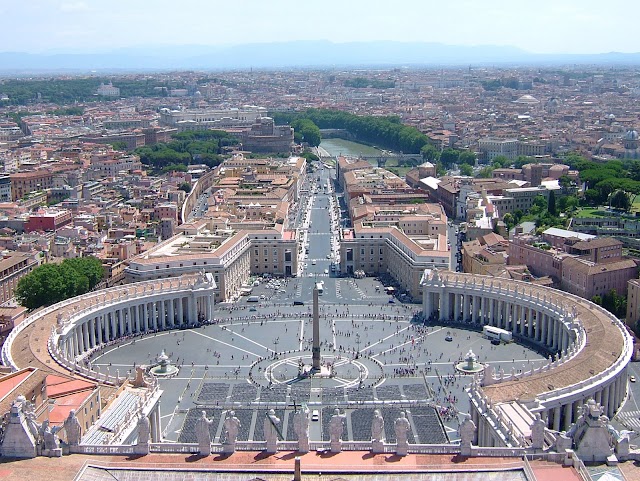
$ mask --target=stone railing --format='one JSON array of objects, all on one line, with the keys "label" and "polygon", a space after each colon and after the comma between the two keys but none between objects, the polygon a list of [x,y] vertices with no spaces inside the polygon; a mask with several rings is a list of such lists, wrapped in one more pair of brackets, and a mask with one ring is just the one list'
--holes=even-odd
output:
[{"label": "stone railing", "polygon": [[[521,467],[523,462],[519,461],[524,457],[531,459],[542,459],[554,462],[562,462],[565,456],[560,453],[546,453],[534,454],[531,448],[515,447],[485,447],[471,446],[472,457],[498,457],[519,458],[513,463],[507,463],[510,467],[500,466],[504,469],[510,469],[514,466]],[[128,455],[136,453],[136,445],[81,445],[69,447],[71,453],[115,455]],[[451,455],[460,454],[461,449],[459,444],[408,444],[408,454]],[[197,454],[200,446],[196,443],[184,443],[162,442],[149,444],[149,453]],[[372,450],[372,443],[368,441],[342,441],[341,446],[342,451],[353,451],[366,452]],[[237,441],[235,450],[257,452],[266,449],[266,441]],[[323,452],[329,452],[332,444],[328,441],[310,441],[309,446],[310,451]],[[278,441],[278,452],[296,452],[298,448],[298,441]],[[396,443],[385,443],[383,447],[384,454],[392,454],[396,452]],[[223,452],[223,445],[215,442],[211,447],[211,452],[215,454]]]},{"label": "stone railing", "polygon": [[525,478],[530,481],[537,481],[537,477],[536,477],[534,472],[526,455],[523,458],[524,466]]}]

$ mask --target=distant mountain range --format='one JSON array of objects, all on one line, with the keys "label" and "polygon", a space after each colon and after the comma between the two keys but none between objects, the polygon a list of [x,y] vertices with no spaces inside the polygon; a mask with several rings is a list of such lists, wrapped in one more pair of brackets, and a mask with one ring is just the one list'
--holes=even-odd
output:
[{"label": "distant mountain range", "polygon": [[18,74],[73,71],[77,72],[100,71],[181,70],[189,69],[208,70],[326,67],[425,66],[482,65],[516,65],[603,64],[640,65],[640,53],[568,54],[534,54],[514,47],[485,45],[481,46],[465,46],[434,43],[377,41],[370,42],[333,43],[328,41],[297,41],[295,42],[248,44],[232,46],[206,46],[198,45],[134,47],[91,53],[73,53],[57,52],[38,54],[15,52],[0,53],[0,72]]}]

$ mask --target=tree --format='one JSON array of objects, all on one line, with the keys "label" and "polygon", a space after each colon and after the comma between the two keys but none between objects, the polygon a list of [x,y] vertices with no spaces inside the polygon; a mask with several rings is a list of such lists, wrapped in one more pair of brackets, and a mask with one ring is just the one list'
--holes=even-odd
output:
[{"label": "tree", "polygon": [[182,182],[178,187],[178,189],[183,191],[188,194],[191,191],[192,187],[190,183],[188,182]]},{"label": "tree", "polygon": [[[85,292],[91,290],[103,280],[105,274],[102,262],[98,258],[91,256],[69,259],[64,260],[62,264],[63,266],[68,265],[81,275],[87,278],[88,282],[88,286]],[[76,295],[84,292],[81,292]]]},{"label": "tree", "polygon": [[127,143],[123,141],[114,141],[116,142],[112,142],[111,144],[114,150],[125,151],[127,150]]},{"label": "tree", "polygon": [[505,224],[505,226],[508,233],[515,225],[515,221],[514,216],[510,213],[506,213],[503,217],[503,221]]},{"label": "tree", "polygon": [[476,156],[474,152],[468,151],[461,151],[459,155],[459,162],[468,164],[472,166],[475,165],[476,160]]},{"label": "tree", "polygon": [[567,175],[563,175],[558,179],[558,183],[560,187],[563,194],[564,194],[568,193],[570,188],[574,185],[574,182]]},{"label": "tree", "polygon": [[525,165],[530,163],[534,163],[537,161],[533,158],[524,156],[518,156],[516,160],[513,163],[514,167],[518,169],[522,168]]},{"label": "tree", "polygon": [[615,209],[624,211],[625,212],[629,211],[631,207],[631,201],[629,195],[623,190],[619,189],[612,193],[610,199],[610,206]]},{"label": "tree", "polygon": [[473,174],[473,170],[472,166],[466,163],[463,163],[459,165],[461,175],[468,176],[472,176]]},{"label": "tree", "polygon": [[496,168],[505,168],[509,167],[512,163],[512,161],[507,158],[507,157],[503,155],[499,155],[495,157],[494,157],[492,161],[492,165]]},{"label": "tree", "polygon": [[306,119],[299,119],[291,123],[291,125],[297,133],[301,135],[303,141],[309,144],[310,146],[315,147],[319,145],[321,141],[321,137],[320,130],[316,124],[312,120]]},{"label": "tree", "polygon": [[29,309],[35,309],[42,306],[50,305],[87,292],[95,287],[104,277],[104,272],[101,261],[94,257],[66,259],[60,264],[44,264],[36,268],[32,272],[21,278],[15,290],[15,296],[22,305]]},{"label": "tree", "polygon": [[448,149],[444,149],[440,155],[440,161],[447,167],[452,165],[458,163],[460,152],[456,150],[451,148],[446,148]]},{"label": "tree", "polygon": [[556,204],[556,200],[554,191],[550,191],[549,194],[548,201],[547,210],[550,215],[555,216],[557,215]]},{"label": "tree", "polygon": [[494,170],[494,166],[486,166],[481,169],[480,169],[476,175],[476,178],[491,178]]},{"label": "tree", "polygon": [[437,162],[439,158],[440,152],[431,144],[426,144],[421,148],[421,152],[422,156],[425,161],[433,162]]}]

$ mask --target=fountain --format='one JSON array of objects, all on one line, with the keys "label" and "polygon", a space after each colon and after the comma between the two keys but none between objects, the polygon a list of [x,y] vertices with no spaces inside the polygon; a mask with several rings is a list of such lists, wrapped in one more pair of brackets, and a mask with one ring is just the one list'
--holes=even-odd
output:
[{"label": "fountain", "polygon": [[476,356],[470,348],[463,361],[456,364],[456,370],[465,373],[471,374],[479,372],[484,369],[484,365],[478,362]]},{"label": "fountain", "polygon": [[156,359],[157,365],[153,367],[149,370],[150,374],[151,374],[157,377],[169,377],[174,375],[178,373],[179,369],[175,366],[171,365],[170,360],[163,349],[160,355]]}]

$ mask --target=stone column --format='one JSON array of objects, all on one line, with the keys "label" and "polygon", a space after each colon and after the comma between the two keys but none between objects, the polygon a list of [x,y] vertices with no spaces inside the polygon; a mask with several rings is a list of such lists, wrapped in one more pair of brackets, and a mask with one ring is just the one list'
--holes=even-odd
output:
[{"label": "stone column", "polygon": [[603,412],[608,416],[609,408],[610,385],[606,385],[604,389],[602,395],[602,400],[601,405],[603,406],[604,410]]},{"label": "stone column", "polygon": [[144,327],[143,332],[148,332],[149,330],[149,317],[148,304],[149,303],[145,302],[142,305],[142,313],[143,325]]},{"label": "stone column", "polygon": [[152,442],[161,442],[162,440],[161,430],[160,413],[160,401],[158,401],[153,411],[151,416],[154,421],[154,427],[151,432],[152,434]]},{"label": "stone column", "polygon": [[494,314],[494,308],[495,300],[489,297],[488,302],[489,303],[488,310],[488,324],[493,325],[495,325]]},{"label": "stone column", "polygon": [[612,418],[616,410],[617,405],[616,404],[616,393],[617,391],[615,382],[610,384],[609,390],[609,394],[608,405],[607,409],[605,412],[609,418]]},{"label": "stone column", "polygon": [[564,407],[564,418],[563,429],[564,431],[568,431],[572,421],[572,403],[567,403]]},{"label": "stone column", "polygon": [[79,348],[78,337],[77,328],[73,328],[73,330],[71,334],[72,336],[72,350],[74,358],[76,356],[80,353]]},{"label": "stone column", "polygon": [[120,332],[120,336],[123,336],[125,333],[124,311],[123,309],[118,309],[119,326]]},{"label": "stone column", "polygon": [[454,293],[454,318],[456,322],[458,321],[460,317],[461,311],[460,295],[456,293],[455,295]]},{"label": "stone column", "polygon": [[212,292],[211,294],[207,296],[207,320],[212,322],[213,318],[214,297],[214,296]]},{"label": "stone column", "polygon": [[152,301],[151,303],[150,301],[151,318],[152,322],[153,330],[156,331],[158,330],[158,315],[159,313],[157,309],[157,301]]},{"label": "stone column", "polygon": [[468,295],[464,295],[463,317],[465,321],[470,317],[470,296]]},{"label": "stone column", "polygon": [[116,339],[116,311],[112,309],[109,313],[110,319],[110,340],[112,340]]},{"label": "stone column", "polygon": [[433,303],[432,294],[430,291],[426,291],[425,296],[425,305],[423,315],[428,319],[431,315],[433,311],[433,306],[432,308]]},{"label": "stone column", "polygon": [[188,298],[188,311],[189,309],[188,318],[189,316],[188,323],[190,325],[195,325],[197,322],[197,314],[196,301],[193,293],[191,293],[191,294]]},{"label": "stone column", "polygon": [[487,311],[488,309],[487,304],[491,300],[483,296],[481,299],[481,310],[480,323],[484,325],[485,324],[486,324],[487,315]]},{"label": "stone column", "polygon": [[561,407],[559,406],[555,408],[554,407],[553,426],[553,430],[558,431],[560,431],[561,411]]},{"label": "stone column", "polygon": [[90,319],[89,324],[90,322],[90,331],[89,329],[90,344],[91,348],[95,347],[96,345],[96,338],[95,333],[96,335],[96,319],[95,317]]},{"label": "stone column", "polygon": [[172,298],[167,301],[168,314],[169,318],[169,324],[172,329],[175,325],[175,299]]},{"label": "stone column", "polygon": [[81,338],[80,347],[82,348],[82,352],[88,351],[89,347],[89,327],[88,327],[86,322],[83,322],[80,326],[80,340]]},{"label": "stone column", "polygon": [[178,303],[177,305],[178,319],[178,326],[182,326],[184,322],[183,309],[183,298],[181,297],[177,299]]}]

